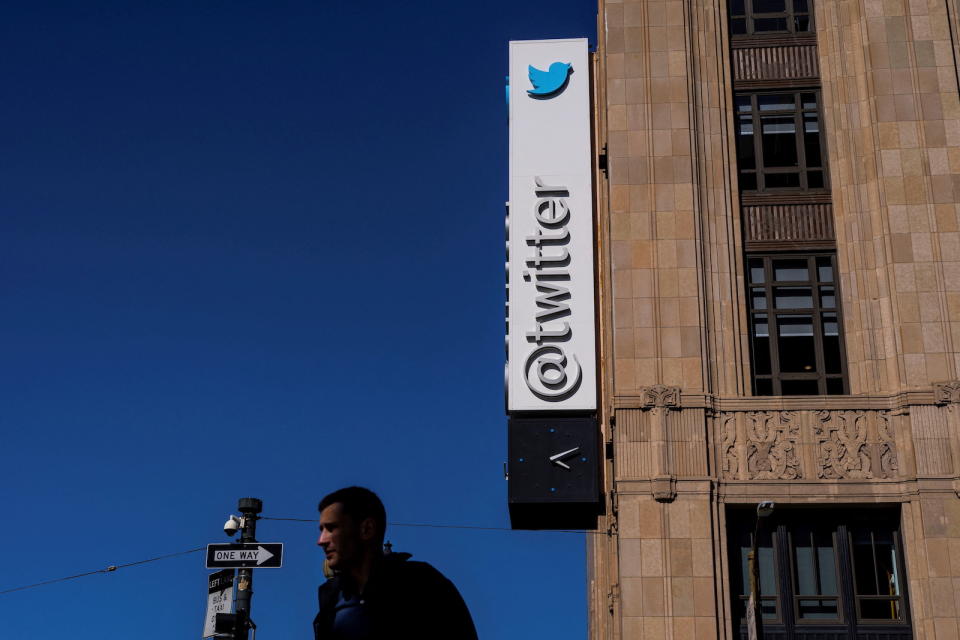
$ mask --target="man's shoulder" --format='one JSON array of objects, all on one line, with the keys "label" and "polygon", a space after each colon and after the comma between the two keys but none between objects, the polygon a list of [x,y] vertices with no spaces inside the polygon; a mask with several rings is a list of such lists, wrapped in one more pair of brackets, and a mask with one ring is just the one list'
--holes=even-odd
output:
[{"label": "man's shoulder", "polygon": [[413,575],[428,575],[435,572],[439,573],[433,566],[426,562],[411,559],[411,554],[407,553],[393,553],[384,557],[382,561],[383,570],[392,574]]},{"label": "man's shoulder", "polygon": [[340,590],[340,580],[339,576],[333,576],[318,586],[318,598],[321,608],[333,605],[339,596]]},{"label": "man's shoulder", "polygon": [[[412,597],[417,597],[425,591],[449,590],[453,585],[441,572],[428,562],[411,560],[411,554],[398,552],[383,557],[376,568],[370,589],[377,591],[385,590],[393,594],[398,590]],[[321,604],[335,603],[341,588],[340,576],[333,576],[318,587],[318,598]]]},{"label": "man's shoulder", "polygon": [[394,580],[398,580],[407,584],[427,586],[449,584],[449,580],[438,570],[432,565],[427,562],[410,559],[410,554],[398,554],[390,554],[399,557],[393,558],[388,556],[384,560],[384,570]]},{"label": "man's shoulder", "polygon": [[420,638],[456,638],[460,640],[476,640],[477,634],[467,607],[455,585],[435,567],[426,562],[404,559],[393,566],[390,591],[398,595],[397,604],[406,610],[406,614],[416,619],[421,626]]},{"label": "man's shoulder", "polygon": [[395,552],[390,554],[383,556],[382,563],[383,566],[393,570],[406,571],[414,571],[421,570],[426,567],[432,568],[432,566],[425,562],[412,559],[412,554],[399,552]]}]

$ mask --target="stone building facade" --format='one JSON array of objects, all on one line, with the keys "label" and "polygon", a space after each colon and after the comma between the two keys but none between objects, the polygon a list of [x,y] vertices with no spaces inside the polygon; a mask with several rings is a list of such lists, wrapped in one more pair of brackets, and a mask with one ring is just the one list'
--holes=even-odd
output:
[{"label": "stone building facade", "polygon": [[588,541],[591,639],[707,640],[744,638],[744,568],[758,501],[777,502],[758,539],[766,638],[960,639],[960,153],[958,0],[600,0],[597,52],[594,57],[596,177],[601,383],[600,421],[606,446],[606,514]]}]

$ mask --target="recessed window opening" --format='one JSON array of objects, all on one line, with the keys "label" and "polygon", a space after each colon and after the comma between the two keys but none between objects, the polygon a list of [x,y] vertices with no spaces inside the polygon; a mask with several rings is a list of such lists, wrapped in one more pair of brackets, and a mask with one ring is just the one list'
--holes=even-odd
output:
[{"label": "recessed window opening", "polygon": [[[770,531],[765,531],[759,536],[757,549],[758,553],[760,572],[759,590],[762,614],[764,621],[775,621],[782,620],[778,604],[777,591],[778,576],[776,572],[774,541]],[[753,531],[743,530],[737,533],[736,543],[739,547],[740,568],[739,575],[742,584],[749,585],[749,569],[747,555],[751,548],[753,536]],[[735,604],[738,616],[742,618],[746,615],[746,608],[749,594],[744,591],[738,598]]]},{"label": "recessed window opening", "polygon": [[813,32],[811,5],[807,0],[730,0],[729,8],[730,16],[730,29],[733,36],[768,34],[800,34]]},{"label": "recessed window opening", "polygon": [[796,619],[802,621],[840,620],[838,581],[838,569],[834,537],[832,533],[801,525],[790,536],[794,574],[794,594]]},{"label": "recessed window opening", "polygon": [[878,532],[865,528],[855,528],[850,531],[850,544],[853,551],[853,557],[858,617],[865,620],[878,621],[901,620],[903,616],[901,587],[897,557],[897,545],[892,532],[882,531]]},{"label": "recessed window opening", "polygon": [[768,255],[749,255],[747,261],[754,395],[837,395],[847,393],[835,273],[834,255],[825,253],[801,255],[780,254]]},{"label": "recessed window opening", "polygon": [[[761,526],[758,541],[758,555],[764,638],[815,640],[847,638],[883,638],[887,640],[908,640],[912,638],[906,590],[906,579],[900,533],[899,506],[823,508],[779,506]],[[746,609],[749,589],[747,554],[750,550],[754,524],[754,509],[731,506],[726,511],[731,594],[735,637],[747,639]]]},{"label": "recessed window opening", "polygon": [[818,97],[817,91],[741,93],[735,96],[737,115],[737,149],[741,190],[759,192],[791,190],[822,190],[826,188],[826,174],[823,159]]}]

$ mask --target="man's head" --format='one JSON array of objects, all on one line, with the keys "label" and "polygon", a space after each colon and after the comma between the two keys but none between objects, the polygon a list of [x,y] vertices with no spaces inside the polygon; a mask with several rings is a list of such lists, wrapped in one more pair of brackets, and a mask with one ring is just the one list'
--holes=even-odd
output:
[{"label": "man's head", "polygon": [[320,513],[320,536],[317,544],[324,549],[329,568],[336,570],[348,570],[359,565],[366,555],[379,553],[384,539],[386,524],[385,508],[376,494],[369,490],[361,487],[348,487],[330,493],[321,500],[318,506]]}]

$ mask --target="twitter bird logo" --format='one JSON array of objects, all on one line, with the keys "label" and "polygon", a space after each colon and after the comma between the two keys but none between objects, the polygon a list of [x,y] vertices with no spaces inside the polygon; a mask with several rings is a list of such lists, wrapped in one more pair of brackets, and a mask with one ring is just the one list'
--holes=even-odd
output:
[{"label": "twitter bird logo", "polygon": [[554,62],[549,67],[547,71],[540,70],[531,65],[528,67],[529,79],[534,88],[527,93],[534,98],[543,98],[550,97],[558,93],[564,89],[568,81],[569,75],[572,71],[572,65],[568,63]]}]

